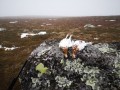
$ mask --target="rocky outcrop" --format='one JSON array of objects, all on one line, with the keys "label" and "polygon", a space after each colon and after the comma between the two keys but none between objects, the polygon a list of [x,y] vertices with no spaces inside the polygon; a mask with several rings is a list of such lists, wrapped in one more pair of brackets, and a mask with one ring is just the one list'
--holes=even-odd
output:
[{"label": "rocky outcrop", "polygon": [[[40,46],[33,51],[28,59],[28,61],[20,75],[20,79],[21,85],[23,90],[120,90],[120,43],[101,43],[92,45],[88,45],[81,51],[77,52],[77,57],[74,59],[72,59],[71,54],[71,48],[69,48],[69,53],[68,51],[69,56],[66,60],[63,55],[58,46],[59,41],[51,40],[53,41],[47,41],[43,42]],[[48,69],[43,73],[38,70],[36,70],[36,67],[42,64]]]}]

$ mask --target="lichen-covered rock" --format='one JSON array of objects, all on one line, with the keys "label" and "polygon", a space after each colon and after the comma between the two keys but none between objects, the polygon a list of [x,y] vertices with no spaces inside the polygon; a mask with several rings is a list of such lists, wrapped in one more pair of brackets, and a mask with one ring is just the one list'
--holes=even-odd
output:
[{"label": "lichen-covered rock", "polygon": [[[28,59],[28,61],[20,75],[20,79],[21,85],[23,90],[120,90],[120,43],[105,43],[101,44],[101,43],[93,45],[88,45],[81,51],[77,52],[77,57],[74,59],[72,59],[70,54],[71,52],[71,47],[69,50],[69,57],[66,59],[65,59],[63,54],[60,50],[58,46],[59,41],[55,40],[50,40],[52,41],[46,41],[44,42],[37,48],[32,52]],[[44,70],[44,67],[47,67],[47,71],[44,72],[46,73],[42,73],[41,69],[39,69],[38,65],[40,65],[42,64]],[[37,66],[37,70],[36,68]]]}]

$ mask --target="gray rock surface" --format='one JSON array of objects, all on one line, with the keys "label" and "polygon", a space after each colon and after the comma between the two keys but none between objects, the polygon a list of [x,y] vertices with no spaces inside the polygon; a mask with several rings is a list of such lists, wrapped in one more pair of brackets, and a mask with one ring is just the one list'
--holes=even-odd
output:
[{"label": "gray rock surface", "polygon": [[[89,45],[85,47],[82,51],[77,52],[77,56],[76,59],[72,59],[71,56],[71,47],[69,50],[69,56],[68,58],[64,58],[63,54],[60,50],[58,46],[59,41],[55,40],[50,40],[52,41],[46,41],[44,42],[37,48],[32,52],[28,59],[28,61],[21,74],[20,75],[20,79],[21,85],[23,90],[120,90],[120,44],[119,42],[115,43],[101,43],[93,45]],[[36,67],[39,63],[45,64],[43,65],[49,69],[45,72],[47,73],[42,73],[38,71],[35,69]]]}]

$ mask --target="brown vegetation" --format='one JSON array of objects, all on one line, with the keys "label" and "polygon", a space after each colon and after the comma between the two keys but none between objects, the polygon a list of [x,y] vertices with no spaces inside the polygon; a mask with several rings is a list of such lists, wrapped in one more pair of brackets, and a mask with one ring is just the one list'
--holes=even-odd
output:
[{"label": "brown vegetation", "polygon": [[[11,51],[4,51],[4,49],[0,49],[0,82],[0,90],[6,90],[10,83],[17,74],[20,69],[25,61],[33,50],[42,42],[49,39],[62,39],[66,34],[70,32],[73,33],[73,38],[76,39],[81,39],[87,41],[91,41],[95,43],[102,42],[120,42],[120,16],[115,16],[111,17],[69,17],[45,18],[24,18],[26,17],[19,18],[21,17],[15,18],[0,18],[0,28],[6,28],[6,30],[0,32],[0,45],[11,47],[14,45],[21,48]],[[21,39],[20,36],[21,33],[26,32],[32,32],[37,33],[41,31],[46,31],[48,34],[41,36],[39,35],[35,36]],[[91,24],[95,26],[95,28],[90,28],[86,29],[83,27],[87,24]],[[19,21],[16,23],[8,23],[11,21]],[[98,25],[103,25],[100,27],[96,26]],[[108,21],[110,20],[117,20],[115,21]]]}]

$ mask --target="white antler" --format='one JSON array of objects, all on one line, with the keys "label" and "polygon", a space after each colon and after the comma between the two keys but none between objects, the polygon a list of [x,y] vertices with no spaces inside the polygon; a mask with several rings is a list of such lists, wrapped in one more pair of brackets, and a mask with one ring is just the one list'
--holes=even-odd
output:
[{"label": "white antler", "polygon": [[67,39],[69,35],[68,33],[65,38]]},{"label": "white antler", "polygon": [[69,39],[71,40],[71,37],[74,35],[70,35]]}]

